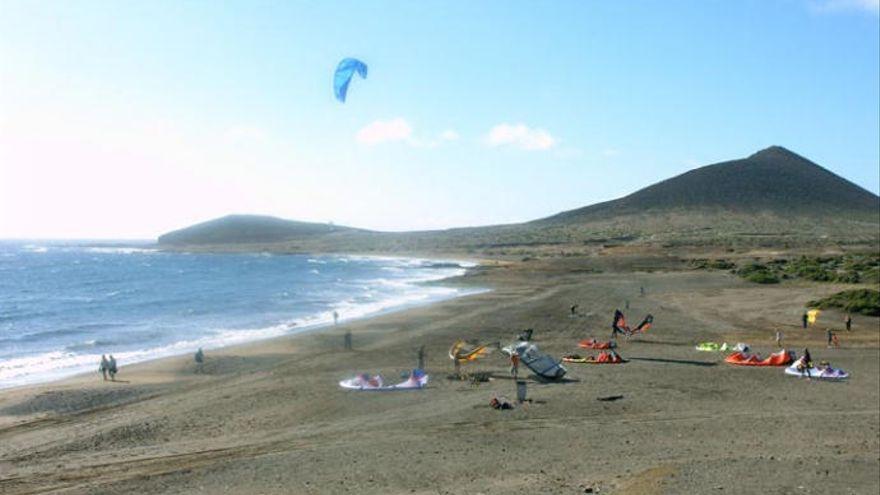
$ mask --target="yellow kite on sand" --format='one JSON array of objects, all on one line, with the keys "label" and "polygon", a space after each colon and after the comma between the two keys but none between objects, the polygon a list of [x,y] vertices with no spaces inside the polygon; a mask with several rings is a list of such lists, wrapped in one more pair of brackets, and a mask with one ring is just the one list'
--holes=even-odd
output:
[{"label": "yellow kite on sand", "polygon": [[472,346],[461,340],[457,340],[452,346],[449,351],[449,358],[456,362],[464,362],[473,361],[488,354],[491,344],[487,344]]},{"label": "yellow kite on sand", "polygon": [[821,310],[817,309],[810,309],[807,313],[807,318],[808,322],[810,325],[815,324],[816,321],[821,312]]}]

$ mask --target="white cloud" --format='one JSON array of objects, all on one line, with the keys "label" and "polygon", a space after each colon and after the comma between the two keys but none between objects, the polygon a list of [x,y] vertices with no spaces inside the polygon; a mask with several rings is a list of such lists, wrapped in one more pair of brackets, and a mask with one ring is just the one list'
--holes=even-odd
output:
[{"label": "white cloud", "polygon": [[811,4],[814,11],[821,12],[832,12],[861,11],[871,13],[876,15],[880,14],[880,0],[817,0]]},{"label": "white cloud", "polygon": [[602,155],[606,157],[612,157],[616,156],[620,154],[620,150],[613,148],[607,148],[603,150],[602,151]]},{"label": "white cloud", "polygon": [[370,146],[391,142],[410,141],[412,134],[412,128],[405,119],[399,117],[389,120],[377,120],[360,129],[356,134],[355,138],[358,143]]},{"label": "white cloud", "polygon": [[558,140],[547,131],[539,128],[531,128],[523,124],[512,124],[502,123],[494,127],[490,130],[486,139],[487,144],[492,147],[503,146],[513,146],[525,150],[546,150],[552,148],[558,144]]},{"label": "white cloud", "polygon": [[461,137],[455,130],[451,129],[448,129],[441,132],[440,136],[439,136],[442,141],[453,141],[457,140]]}]

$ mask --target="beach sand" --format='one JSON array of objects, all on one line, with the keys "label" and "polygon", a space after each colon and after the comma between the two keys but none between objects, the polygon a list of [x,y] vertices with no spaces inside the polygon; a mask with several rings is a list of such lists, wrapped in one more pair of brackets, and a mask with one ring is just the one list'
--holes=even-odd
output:
[{"label": "beach sand", "polygon": [[[103,382],[97,373],[38,386],[0,391],[0,493],[420,493],[794,493],[877,494],[880,477],[880,326],[877,318],[856,316],[853,333],[840,332],[842,349],[825,349],[825,327],[842,328],[843,314],[825,311],[817,326],[805,331],[797,326],[806,302],[842,288],[831,284],[793,282],[771,287],[751,284],[726,273],[682,270],[664,258],[602,260],[595,257],[487,264],[470,272],[461,282],[493,291],[358,321],[328,330],[208,352],[204,374],[195,374],[191,355],[122,367],[118,383]],[[631,324],[652,312],[656,321],[649,333],[620,343],[620,353],[631,361],[621,365],[571,365],[563,383],[540,383],[523,367],[531,402],[508,412],[488,407],[494,394],[516,397],[506,358],[496,352],[464,369],[491,372],[495,378],[482,384],[450,379],[449,345],[457,338],[510,343],[523,328],[535,328],[535,343],[552,355],[579,351],[575,344],[584,337],[608,338],[611,315],[628,300]],[[799,353],[809,345],[815,361],[826,360],[853,373],[848,383],[828,383],[785,376],[780,368],[739,368],[722,363],[724,355],[694,351],[697,341],[749,342],[761,354],[772,352],[774,329],[784,330],[787,345]],[[390,383],[416,364],[416,349],[426,344],[429,388],[415,392],[367,393],[341,390],[336,383],[359,372],[382,373]],[[354,351],[344,352],[342,334],[349,329],[354,335]],[[569,305],[579,303],[582,316],[569,317]],[[597,401],[597,397],[623,395],[614,402]]]}]

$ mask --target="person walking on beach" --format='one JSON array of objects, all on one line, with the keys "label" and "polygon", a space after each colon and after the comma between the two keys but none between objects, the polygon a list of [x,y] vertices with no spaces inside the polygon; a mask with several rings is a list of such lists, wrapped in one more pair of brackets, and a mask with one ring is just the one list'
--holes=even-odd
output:
[{"label": "person walking on beach", "polygon": [[109,357],[108,371],[110,376],[111,381],[115,381],[115,377],[118,370],[116,359],[115,359],[112,354]]},{"label": "person walking on beach", "polygon": [[845,318],[844,323],[845,321],[845,327],[847,332],[851,331],[852,321],[851,315],[848,313]]},{"label": "person walking on beach", "polygon": [[344,335],[344,350],[348,351],[352,350],[352,335],[350,330],[346,330],[345,334]]},{"label": "person walking on beach", "polygon": [[103,376],[103,380],[106,381],[110,365],[106,355],[102,355],[101,362],[99,366],[99,370],[102,374]]},{"label": "person walking on beach", "polygon": [[808,320],[809,318],[807,313],[805,311],[802,316],[802,325],[803,329],[806,329],[808,325]]},{"label": "person walking on beach", "polygon": [[205,356],[202,348],[200,346],[194,356],[194,360],[196,364],[195,373],[203,373],[203,368]]}]

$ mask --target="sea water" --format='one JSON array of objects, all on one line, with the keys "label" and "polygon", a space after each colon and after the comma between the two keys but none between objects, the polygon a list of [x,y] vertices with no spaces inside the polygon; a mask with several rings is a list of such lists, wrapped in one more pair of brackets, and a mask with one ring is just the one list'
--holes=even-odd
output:
[{"label": "sea water", "polygon": [[468,264],[460,262],[402,258],[327,255],[323,256],[254,254],[207,254],[164,252],[148,247],[90,246],[77,242],[0,242],[0,388],[46,381],[97,369],[102,354],[113,354],[121,365],[167,356],[290,334],[333,324],[334,311],[341,322],[382,312],[459,296],[475,290],[452,287],[436,281],[463,274]]}]

